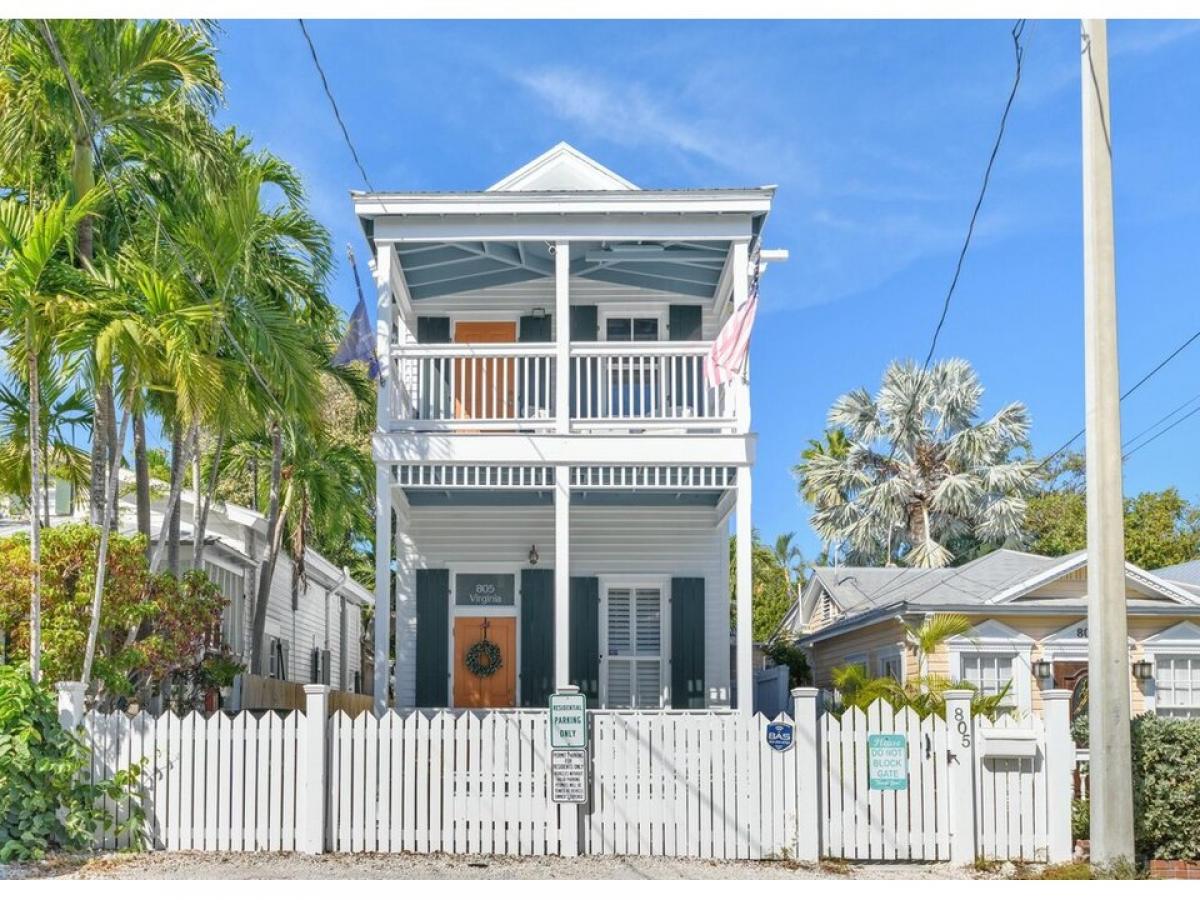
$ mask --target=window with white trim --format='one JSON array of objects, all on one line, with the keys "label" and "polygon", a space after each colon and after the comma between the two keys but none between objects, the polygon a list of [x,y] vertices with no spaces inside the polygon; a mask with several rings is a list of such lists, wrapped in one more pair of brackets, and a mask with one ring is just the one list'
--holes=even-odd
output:
[{"label": "window with white trim", "polygon": [[1160,716],[1200,718],[1200,654],[1155,655],[1155,710]]},{"label": "window with white trim", "polygon": [[612,708],[659,708],[662,704],[664,674],[663,655],[663,629],[664,617],[661,588],[657,586],[614,586],[607,589],[605,616],[605,706]]},{"label": "window with white trim", "polygon": [[900,649],[895,649],[881,653],[876,656],[873,674],[874,677],[889,677],[898,682],[903,682],[903,661]]},{"label": "window with white trim", "polygon": [[961,652],[959,679],[973,685],[983,696],[994,696],[1001,693],[1007,686],[1008,690],[1000,709],[1011,710],[1017,706],[1013,676],[1017,655],[1012,653],[996,652]]}]

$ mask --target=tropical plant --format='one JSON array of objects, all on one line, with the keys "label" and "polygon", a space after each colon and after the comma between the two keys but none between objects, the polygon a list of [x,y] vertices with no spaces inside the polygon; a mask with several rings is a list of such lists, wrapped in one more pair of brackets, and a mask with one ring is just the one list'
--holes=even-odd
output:
[{"label": "tropical plant", "polygon": [[[851,448],[851,442],[842,428],[828,429],[822,438],[810,439],[807,445],[800,455],[804,462],[820,457],[831,457],[837,459],[845,459]],[[802,465],[798,465],[792,469],[798,480],[798,489],[803,500],[810,504],[815,503],[815,494],[804,473]]]},{"label": "tropical plant", "polygon": [[[797,598],[797,591],[788,568],[780,562],[774,548],[763,543],[758,533],[755,529],[752,533],[752,636],[754,641],[765,641],[772,637],[785,615]],[[736,536],[732,536],[729,543],[730,563],[729,571],[731,596],[736,596],[737,575]],[[736,623],[735,608],[731,607],[731,623]]]},{"label": "tropical plant", "polygon": [[[213,644],[227,602],[203,573],[189,573],[179,582],[169,573],[150,575],[143,536],[110,535],[110,553],[100,625],[96,632],[94,675],[98,697],[110,700],[131,696],[199,663]],[[88,525],[65,525],[46,529],[44,553],[44,674],[47,681],[78,680],[91,633],[89,617],[102,529]],[[8,656],[16,660],[29,658],[29,628],[25,610],[30,564],[28,557],[28,534],[0,538],[0,631],[8,634]]]},{"label": "tropical plant", "polygon": [[70,253],[79,222],[88,215],[97,198],[92,193],[75,205],[68,204],[65,199],[39,209],[13,196],[0,200],[0,323],[11,338],[7,348],[12,368],[24,372],[28,383],[28,436],[26,444],[30,451],[29,481],[30,485],[29,505],[31,530],[30,617],[32,634],[31,675],[35,681],[40,680],[40,519],[36,494],[41,468],[40,374],[45,361],[56,349],[62,307],[71,298],[87,295],[91,282],[70,264]]},{"label": "tropical plant", "polygon": [[114,835],[128,837],[131,847],[140,848],[144,813],[138,803],[129,803],[126,819],[117,824],[103,801],[126,799],[140,774],[140,762],[103,780],[78,777],[90,760],[90,753],[81,741],[60,723],[55,694],[32,680],[26,666],[0,665],[0,863],[37,859],[54,850],[81,850],[89,848],[98,829],[115,829]]},{"label": "tropical plant", "polygon": [[[42,19],[9,24],[0,76],[0,157],[21,175],[43,172],[53,193],[64,188],[61,165],[69,174],[69,190],[76,201],[91,195],[97,183],[97,165],[118,169],[131,159],[129,147],[149,148],[151,158],[173,145],[197,140],[192,113],[214,109],[223,88],[207,23],[166,20]],[[115,464],[119,446],[114,444],[114,409],[110,383],[98,371],[92,449],[91,507],[93,523],[101,522],[108,466]],[[96,221],[90,210],[76,222],[79,257],[86,267],[94,257]],[[108,217],[109,231],[127,226],[121,214]]]},{"label": "tropical plant", "polygon": [[873,397],[861,387],[837,399],[829,412],[830,425],[844,430],[852,445],[843,457],[826,449],[802,461],[794,470],[813,507],[812,526],[825,540],[845,545],[849,562],[887,564],[900,560],[913,566],[934,567],[950,564],[955,556],[948,546],[964,538],[996,545],[1020,543],[1027,496],[1032,489],[1037,462],[1013,454],[1025,445],[1030,422],[1023,404],[1009,403],[987,420],[978,421],[983,388],[967,361],[952,359],[934,364],[927,372],[913,362],[894,362],[885,373],[880,391]]}]

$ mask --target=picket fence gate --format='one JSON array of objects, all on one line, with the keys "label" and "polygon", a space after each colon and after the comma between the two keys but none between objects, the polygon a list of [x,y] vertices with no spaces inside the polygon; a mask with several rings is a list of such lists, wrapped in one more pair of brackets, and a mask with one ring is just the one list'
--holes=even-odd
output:
[{"label": "picket fence gate", "polygon": [[[59,698],[65,721],[81,724],[92,752],[89,775],[98,779],[140,763],[141,770],[127,797],[109,805],[119,822],[140,807],[144,844],[155,849],[221,851],[386,852],[537,855],[614,854],[736,859],[776,858],[970,862],[977,858],[1061,861],[1070,858],[1070,806],[1075,751],[1069,735],[1066,692],[1046,692],[1046,720],[1003,717],[995,723],[969,715],[969,692],[948,692],[946,718],[894,711],[883,702],[839,716],[818,712],[815,689],[793,691],[795,718],[779,715],[774,722],[794,726],[794,746],[781,752],[764,741],[767,718],[728,711],[593,711],[589,715],[590,791],[583,806],[553,803],[550,793],[547,711],[431,711],[328,715],[328,688],[307,686],[307,712],[165,715],[80,714],[71,697]],[[907,749],[907,789],[878,791],[869,784],[868,735],[903,734]],[[97,835],[97,847],[116,850],[129,841],[110,832]]]}]

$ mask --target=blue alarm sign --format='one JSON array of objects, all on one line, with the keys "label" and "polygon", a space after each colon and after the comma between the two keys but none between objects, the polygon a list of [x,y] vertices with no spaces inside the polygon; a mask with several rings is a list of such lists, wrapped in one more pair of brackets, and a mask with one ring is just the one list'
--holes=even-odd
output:
[{"label": "blue alarm sign", "polygon": [[791,748],[794,742],[794,726],[790,724],[773,722],[766,725],[766,741],[771,748],[778,751],[785,751]]}]

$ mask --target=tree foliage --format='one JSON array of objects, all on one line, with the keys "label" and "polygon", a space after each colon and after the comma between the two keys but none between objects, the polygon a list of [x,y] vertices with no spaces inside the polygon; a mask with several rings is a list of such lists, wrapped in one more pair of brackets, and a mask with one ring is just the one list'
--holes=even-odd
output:
[{"label": "tree foliage", "polygon": [[[752,534],[752,637],[755,642],[767,641],[774,634],[784,616],[797,598],[802,582],[800,575],[804,563],[799,558],[799,551],[793,547],[790,534],[780,535],[773,546],[764,544],[756,528]],[[736,536],[731,536],[729,545],[730,561],[730,594],[735,597],[737,579]],[[731,606],[731,624],[736,622],[735,611]]]},{"label": "tree foliage", "polygon": [[850,447],[831,437],[827,444],[814,443],[794,470],[804,499],[813,507],[811,525],[825,540],[843,547],[849,563],[881,565],[896,562],[925,567],[945,566],[977,544],[1003,545],[1021,543],[1026,496],[1032,487],[1036,462],[1016,455],[1026,442],[1030,422],[1023,403],[1008,403],[988,419],[979,420],[983,388],[971,366],[963,360],[951,359],[934,364],[927,372],[913,362],[893,362],[886,370],[880,390],[873,396],[863,387],[837,398],[828,415],[829,426],[844,432]]},{"label": "tree foliage", "polygon": [[[1126,559],[1144,569],[1154,569],[1200,558],[1200,508],[1184,499],[1175,487],[1170,487],[1160,491],[1149,491],[1124,499],[1124,528]],[[1085,549],[1087,545],[1087,516],[1083,456],[1075,454],[1051,469],[1029,501],[1025,524],[1031,551],[1051,556],[1059,556]]]},{"label": "tree foliage", "polygon": [[0,665],[0,863],[42,858],[48,851],[89,849],[97,829],[117,828],[115,833],[128,835],[132,847],[140,847],[144,814],[137,803],[131,803],[125,820],[117,825],[102,801],[124,798],[141,772],[138,764],[107,778],[94,781],[78,777],[88,764],[91,755],[80,740],[60,724],[54,692],[32,682],[27,667]]},{"label": "tree foliage", "polygon": [[[128,696],[138,687],[157,682],[200,663],[219,629],[221,614],[227,602],[204,573],[190,572],[179,580],[169,573],[150,575],[144,538],[112,535],[94,675],[109,698]],[[43,531],[43,669],[48,682],[77,679],[84,654],[100,530],[88,525],[63,525]],[[9,657],[18,660],[27,659],[29,635],[27,615],[29,562],[27,534],[0,539],[0,631],[7,633]],[[130,641],[130,630],[143,625]]]}]

